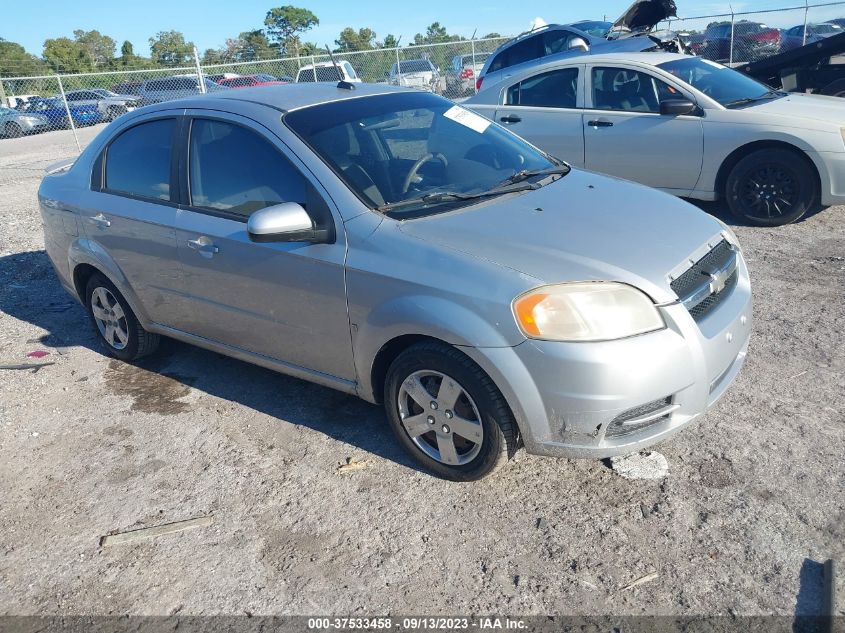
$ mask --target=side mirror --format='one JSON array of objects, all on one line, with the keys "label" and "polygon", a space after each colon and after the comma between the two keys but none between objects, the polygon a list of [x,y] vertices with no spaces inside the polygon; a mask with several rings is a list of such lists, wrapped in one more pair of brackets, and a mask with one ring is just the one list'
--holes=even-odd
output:
[{"label": "side mirror", "polygon": [[688,99],[679,98],[666,100],[660,102],[660,115],[677,116],[694,114],[697,110],[697,106],[695,103]]},{"label": "side mirror", "polygon": [[330,241],[330,231],[324,228],[317,227],[311,217],[301,205],[296,203],[286,202],[262,209],[250,215],[247,225],[247,230],[250,240],[258,243],[279,242],[300,242],[323,243]]},{"label": "side mirror", "polygon": [[580,50],[585,53],[589,51],[589,45],[583,38],[577,37],[570,41],[568,49],[570,50]]}]

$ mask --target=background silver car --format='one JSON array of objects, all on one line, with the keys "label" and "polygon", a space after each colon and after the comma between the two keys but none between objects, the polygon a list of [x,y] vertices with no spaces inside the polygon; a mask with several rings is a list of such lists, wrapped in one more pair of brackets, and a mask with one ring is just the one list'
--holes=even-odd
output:
[{"label": "background silver car", "polygon": [[751,326],[751,296],[747,270],[734,235],[723,223],[664,193],[570,168],[482,117],[431,94],[366,84],[350,89],[317,83],[240,90],[153,106],[121,117],[91,143],[72,166],[46,176],[39,192],[47,252],[65,288],[83,303],[108,353],[129,361],[154,351],[162,334],[385,404],[389,422],[400,442],[422,465],[447,478],[470,481],[492,472],[522,445],[535,454],[595,458],[635,451],[672,435],[698,417],[726,391],[744,363]]},{"label": "background silver car", "polygon": [[16,138],[26,134],[42,132],[50,129],[50,124],[49,119],[41,114],[22,112],[8,108],[0,107],[0,137],[11,138]]},{"label": "background silver car", "polygon": [[106,120],[110,121],[125,113],[134,109],[140,101],[138,97],[130,95],[122,95],[103,89],[90,89],[69,91],[65,93],[68,102],[73,105],[95,105]]}]

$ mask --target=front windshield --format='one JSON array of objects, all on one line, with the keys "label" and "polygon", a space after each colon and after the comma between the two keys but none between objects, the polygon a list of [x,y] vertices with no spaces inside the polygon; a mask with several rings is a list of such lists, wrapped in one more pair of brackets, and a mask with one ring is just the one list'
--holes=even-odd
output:
[{"label": "front windshield", "polygon": [[[291,112],[284,117],[284,122],[339,175],[350,189],[370,207],[383,211],[394,217],[417,217],[443,211],[468,202],[465,198],[482,195],[506,184],[509,179],[536,186],[541,176],[532,172],[566,168],[497,125],[440,97],[421,93],[395,93],[329,103]],[[451,196],[449,200],[437,199],[445,195]]]},{"label": "front windshield", "polygon": [[109,97],[117,96],[116,93],[110,91],[105,89],[96,89],[92,91],[102,96]]},{"label": "front windshield", "polygon": [[751,101],[778,95],[772,93],[770,88],[734,70],[697,57],[689,57],[657,65],[658,67],[668,72],[716,101],[722,105],[728,107]]},{"label": "front windshield", "polygon": [[57,100],[32,100],[23,105],[22,110],[29,112],[34,112],[45,111],[49,109],[56,109],[62,107],[61,103]]}]

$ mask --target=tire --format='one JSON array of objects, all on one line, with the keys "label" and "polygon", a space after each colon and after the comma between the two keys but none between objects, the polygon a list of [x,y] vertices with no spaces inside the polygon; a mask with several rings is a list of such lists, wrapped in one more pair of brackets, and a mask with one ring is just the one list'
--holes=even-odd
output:
[{"label": "tire", "polygon": [[[518,432],[515,420],[503,396],[488,375],[468,357],[453,347],[439,342],[424,342],[408,348],[395,359],[388,370],[384,390],[384,401],[388,420],[400,444],[426,469],[445,479],[464,482],[478,480],[492,473],[506,463],[518,448]],[[441,392],[445,385],[448,393]]]},{"label": "tire", "polygon": [[797,221],[811,209],[818,198],[818,186],[815,172],[807,160],[796,152],[784,149],[767,149],[756,151],[741,159],[730,172],[726,184],[725,197],[734,216],[756,226],[781,226]]},{"label": "tire", "polygon": [[4,132],[4,136],[8,138],[18,138],[23,135],[23,131],[21,127],[17,123],[13,122],[7,122],[5,126]]},{"label": "tire", "polygon": [[[109,355],[125,361],[132,361],[153,353],[159,346],[161,336],[146,331],[142,327],[125,299],[113,283],[100,273],[94,273],[86,285],[85,304],[97,337]],[[114,324],[113,328],[107,326],[100,316]],[[105,308],[107,314],[102,314]]]}]

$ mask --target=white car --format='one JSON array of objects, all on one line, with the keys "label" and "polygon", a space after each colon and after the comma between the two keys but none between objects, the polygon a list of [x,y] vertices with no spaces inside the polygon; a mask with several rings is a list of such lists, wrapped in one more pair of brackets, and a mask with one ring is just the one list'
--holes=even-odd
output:
[{"label": "white car", "polygon": [[634,181],[683,197],[704,200],[726,200],[735,215],[757,225],[776,226],[796,221],[815,205],[828,206],[845,203],[845,102],[840,98],[777,92],[731,69],[700,58],[676,54],[652,52],[596,55],[540,64],[470,98],[462,105],[505,125],[540,148],[579,167]]},{"label": "white car", "polygon": [[[307,65],[300,68],[296,77],[296,83],[311,82],[337,82],[341,80],[352,83],[361,83],[362,81],[358,76],[351,64],[345,60],[337,60],[336,64],[330,61]],[[338,71],[344,76],[338,77]]]},{"label": "white car", "polygon": [[402,61],[398,64],[394,63],[387,75],[388,84],[392,85],[412,88],[435,93],[443,92],[441,85],[441,77],[439,71],[429,59],[422,58]]}]

